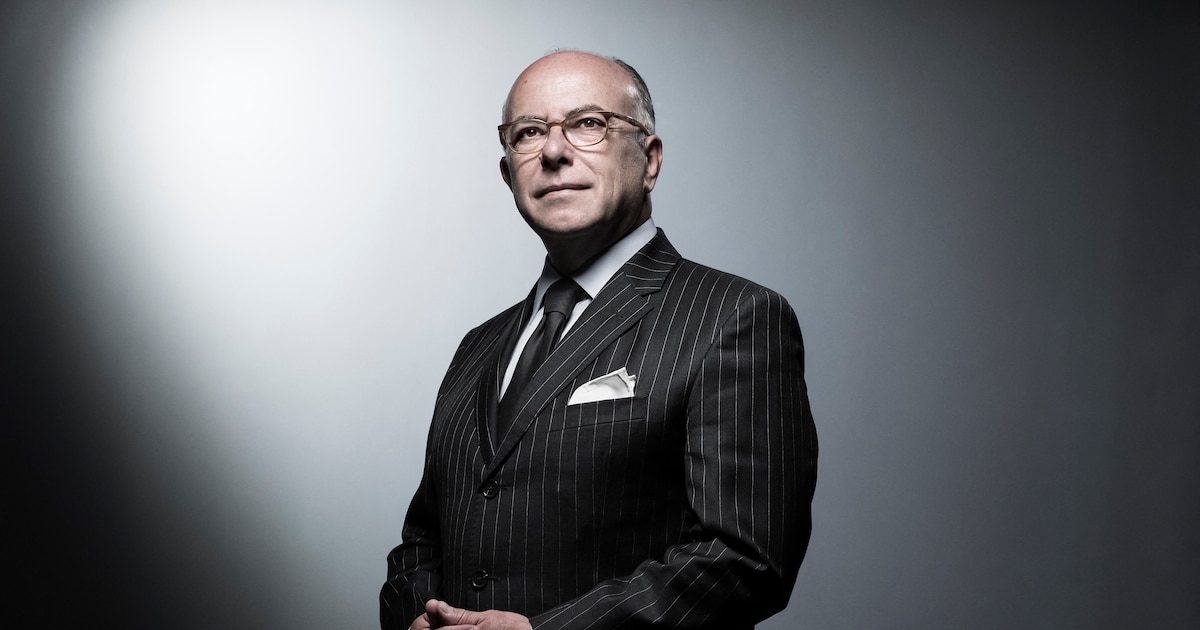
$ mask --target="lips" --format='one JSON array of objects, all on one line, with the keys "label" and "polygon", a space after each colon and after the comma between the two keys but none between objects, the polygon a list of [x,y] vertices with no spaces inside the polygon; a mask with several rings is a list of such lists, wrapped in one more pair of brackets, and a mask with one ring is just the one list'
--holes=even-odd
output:
[{"label": "lips", "polygon": [[587,188],[588,186],[581,184],[562,184],[556,184],[544,187],[535,191],[534,198],[540,198],[551,193],[568,190],[582,190]]}]

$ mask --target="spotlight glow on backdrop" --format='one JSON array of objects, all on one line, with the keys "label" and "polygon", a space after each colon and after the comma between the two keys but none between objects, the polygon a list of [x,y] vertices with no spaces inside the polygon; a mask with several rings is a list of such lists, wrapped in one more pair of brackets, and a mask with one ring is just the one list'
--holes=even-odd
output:
[{"label": "spotlight glow on backdrop", "polygon": [[[199,598],[196,608],[220,608],[234,591],[267,598],[267,610],[289,610],[299,625],[345,628],[346,608],[370,619],[386,552],[397,526],[420,471],[420,449],[438,380],[466,321],[436,317],[407,300],[412,293],[440,306],[444,280],[470,261],[446,260],[434,271],[436,234],[487,229],[489,222],[460,209],[510,207],[494,167],[499,151],[460,119],[493,126],[505,84],[488,86],[495,99],[445,102],[446,84],[420,65],[425,51],[440,45],[417,8],[390,3],[124,2],[96,6],[85,20],[61,88],[62,141],[69,146],[70,228],[63,233],[66,273],[81,298],[79,313],[107,366],[106,377],[124,411],[111,443],[119,452],[131,498],[128,517],[163,582],[198,572],[205,580],[177,587],[180,599]],[[422,169],[438,158],[454,164],[463,181],[452,192],[433,190]],[[435,338],[428,356],[413,357],[404,343],[415,329]],[[393,492],[379,497],[378,462],[388,462]],[[347,557],[346,538],[359,537],[360,557]],[[510,264],[536,264],[536,250]]]}]

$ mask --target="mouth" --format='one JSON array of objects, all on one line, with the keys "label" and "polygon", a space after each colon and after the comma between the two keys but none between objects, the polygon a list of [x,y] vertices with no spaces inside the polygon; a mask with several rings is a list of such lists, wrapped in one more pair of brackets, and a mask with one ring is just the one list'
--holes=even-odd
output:
[{"label": "mouth", "polygon": [[574,190],[582,190],[587,188],[587,185],[577,184],[556,184],[554,185],[548,186],[535,191],[534,198],[540,198],[555,193]]}]

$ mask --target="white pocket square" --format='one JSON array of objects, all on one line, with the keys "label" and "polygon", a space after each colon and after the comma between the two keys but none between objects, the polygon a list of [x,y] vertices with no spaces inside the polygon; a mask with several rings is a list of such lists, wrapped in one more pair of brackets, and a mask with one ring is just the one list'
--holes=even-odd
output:
[{"label": "white pocket square", "polygon": [[582,385],[574,391],[568,401],[569,406],[583,403],[628,398],[633,398],[636,376],[628,374],[624,366],[621,369],[588,382]]}]

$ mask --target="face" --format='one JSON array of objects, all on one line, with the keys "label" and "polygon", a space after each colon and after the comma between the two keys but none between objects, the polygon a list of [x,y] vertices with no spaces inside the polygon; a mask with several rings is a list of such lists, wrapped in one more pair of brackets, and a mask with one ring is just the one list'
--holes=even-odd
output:
[{"label": "face", "polygon": [[[542,151],[530,154],[507,153],[500,161],[501,176],[512,191],[517,208],[531,228],[542,238],[554,262],[556,252],[570,251],[572,259],[588,259],[601,252],[650,216],[648,196],[655,183],[662,159],[661,142],[657,136],[643,136],[635,127],[613,118],[607,138],[598,144],[577,149],[566,141],[559,126],[552,127]],[[607,59],[581,53],[558,53],[535,62],[514,83],[506,108],[508,122],[524,116],[557,122],[580,110],[601,110],[633,115],[636,98],[632,80],[624,70]]]}]

